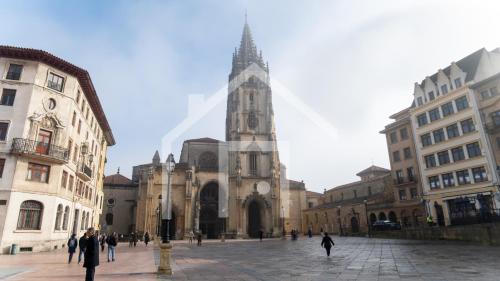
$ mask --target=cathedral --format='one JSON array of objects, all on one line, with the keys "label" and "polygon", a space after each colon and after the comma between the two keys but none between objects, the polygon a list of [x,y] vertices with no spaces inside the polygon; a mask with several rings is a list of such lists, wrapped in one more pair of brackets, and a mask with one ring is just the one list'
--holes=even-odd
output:
[{"label": "cathedral", "polygon": [[228,238],[237,238],[257,237],[261,230],[266,237],[278,237],[294,229],[303,229],[301,213],[306,207],[306,190],[303,182],[294,181],[286,179],[286,168],[280,161],[276,136],[268,65],[263,61],[262,52],[258,52],[251,35],[249,25],[245,22],[240,45],[233,54],[228,86],[225,141],[208,138],[189,139],[183,142],[181,152],[173,170],[167,175],[165,160],[156,152],[151,163],[133,167],[132,180],[138,184],[135,211],[131,213],[135,218],[135,232],[159,234],[161,215],[161,192],[170,182],[171,194],[170,238],[175,239],[182,239],[190,232],[201,232],[203,236],[209,239],[219,238],[223,234]]}]

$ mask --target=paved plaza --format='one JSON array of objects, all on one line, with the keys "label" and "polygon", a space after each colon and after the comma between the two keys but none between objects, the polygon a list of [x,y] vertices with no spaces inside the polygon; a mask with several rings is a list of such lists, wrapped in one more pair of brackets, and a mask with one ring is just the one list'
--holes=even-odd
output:
[{"label": "paved plaza", "polygon": [[[97,269],[96,280],[261,280],[451,280],[455,281],[466,280],[500,280],[500,248],[449,242],[435,242],[337,237],[333,237],[336,244],[332,256],[327,258],[323,249],[319,245],[321,240],[318,236],[311,239],[304,238],[296,241],[274,239],[261,242],[253,240],[228,241],[224,243],[216,241],[206,241],[201,248],[183,241],[174,243],[173,262],[174,276],[157,278],[154,272],[158,261],[158,250],[153,247],[146,248],[143,244],[131,249],[122,243],[118,248],[118,260],[114,263],[107,263],[104,255],[101,255],[101,265]],[[21,254],[14,256],[0,256],[0,280],[84,280],[84,269],[74,263],[70,265],[65,263],[66,255],[64,250],[45,253]]]}]

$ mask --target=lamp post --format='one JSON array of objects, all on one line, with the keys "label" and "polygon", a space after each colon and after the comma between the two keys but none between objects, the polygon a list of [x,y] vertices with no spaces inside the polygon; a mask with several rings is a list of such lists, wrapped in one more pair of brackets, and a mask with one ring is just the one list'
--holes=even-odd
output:
[{"label": "lamp post", "polygon": [[337,212],[338,216],[337,220],[338,218],[339,228],[339,236],[342,236],[343,234],[341,220],[341,206],[339,205],[336,207],[338,208]]},{"label": "lamp post", "polygon": [[162,274],[171,275],[172,271],[170,264],[170,253],[172,246],[169,242],[169,223],[171,215],[171,175],[174,169],[175,165],[174,157],[171,152],[168,156],[166,163],[167,183],[167,187],[162,189],[161,216],[162,227],[161,228],[162,243],[160,245],[160,264],[158,268],[158,273]]},{"label": "lamp post", "polygon": [[172,153],[170,153],[166,161],[167,183],[167,187],[162,190],[162,243],[170,243],[170,238],[169,231],[170,233],[169,224],[171,217],[171,176],[174,169],[175,165],[174,157]]},{"label": "lamp post", "polygon": [[285,215],[284,208],[285,207],[281,206],[281,210],[282,224],[282,239],[286,239],[285,221]]}]

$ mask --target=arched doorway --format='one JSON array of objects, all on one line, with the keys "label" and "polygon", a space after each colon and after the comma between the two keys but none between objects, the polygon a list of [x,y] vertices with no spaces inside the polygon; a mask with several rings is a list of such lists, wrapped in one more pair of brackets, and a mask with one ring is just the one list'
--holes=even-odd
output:
[{"label": "arched doorway", "polygon": [[389,220],[392,222],[397,222],[397,218],[396,214],[392,211],[390,211],[389,214]]},{"label": "arched doorway", "polygon": [[443,207],[436,202],[434,204],[436,212],[437,218],[437,222],[439,226],[444,226],[445,224],[444,220],[444,216]]},{"label": "arched doorway", "polygon": [[356,217],[352,217],[351,220],[351,232],[354,233],[358,233],[359,231],[359,223]]},{"label": "arched doorway", "polygon": [[387,220],[387,218],[384,212],[380,212],[379,215],[378,219],[383,221]]},{"label": "arched doorway", "polygon": [[373,213],[371,213],[370,216],[370,225],[372,225],[376,222],[377,218],[375,214]]},{"label": "arched doorway", "polygon": [[260,207],[257,201],[252,201],[248,206],[248,235],[253,238],[255,238],[259,237],[259,232],[262,228]]},{"label": "arched doorway", "polygon": [[171,214],[171,218],[169,222],[169,236],[170,240],[175,240],[176,238],[176,216],[175,212],[172,211]]},{"label": "arched doorway", "polygon": [[200,201],[199,228],[202,233],[209,239],[214,239],[218,238],[220,234],[223,230],[223,219],[219,218],[218,213],[218,197],[219,187],[217,183],[211,182],[204,186],[200,193]]}]

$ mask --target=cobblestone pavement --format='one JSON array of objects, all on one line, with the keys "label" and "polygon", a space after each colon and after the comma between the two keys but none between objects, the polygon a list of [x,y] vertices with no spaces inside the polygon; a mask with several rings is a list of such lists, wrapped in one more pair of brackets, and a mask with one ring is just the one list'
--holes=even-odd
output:
[{"label": "cobblestone pavement", "polygon": [[[333,237],[336,244],[330,258],[326,258],[325,251],[320,246],[320,236],[311,239],[305,238],[296,241],[271,239],[260,242],[252,240],[228,240],[224,243],[216,241],[205,241],[201,247],[183,242],[174,242],[172,266],[175,275],[158,277],[155,273],[158,262],[158,249],[151,246],[147,248],[143,244],[131,249],[124,244],[118,246],[116,263],[107,263],[105,255],[101,253],[101,264],[96,271],[96,281],[105,280],[231,280],[271,280],[390,280],[450,280],[454,281],[469,280],[477,281],[486,280],[500,280],[500,248],[448,242],[433,242],[356,238]],[[74,261],[71,265],[66,264],[66,250],[59,250],[46,253],[20,254],[13,256],[0,256],[0,280],[84,280],[84,269]]]}]

